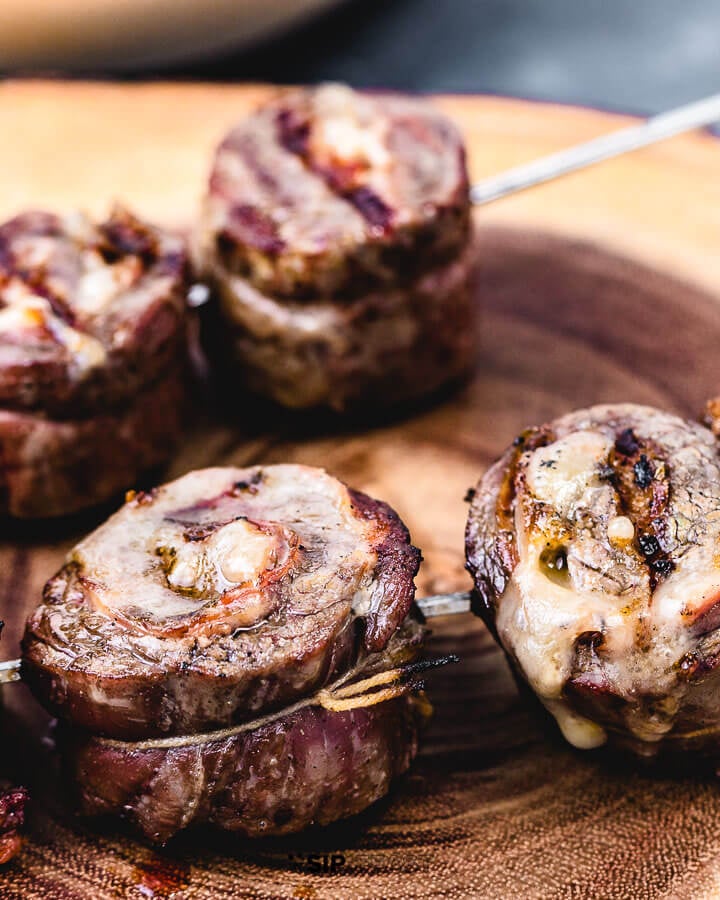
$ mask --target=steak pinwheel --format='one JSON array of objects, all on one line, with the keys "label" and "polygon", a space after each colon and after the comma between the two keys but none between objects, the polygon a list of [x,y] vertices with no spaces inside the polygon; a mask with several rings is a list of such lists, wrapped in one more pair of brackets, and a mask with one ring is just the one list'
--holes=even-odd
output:
[{"label": "steak pinwheel", "polygon": [[65,723],[66,745],[86,813],[113,812],[131,817],[149,838],[163,842],[189,823],[207,821],[246,834],[283,833],[357,812],[387,792],[391,778],[406,769],[415,753],[425,703],[413,693],[422,664],[413,662],[421,647],[424,630],[411,613],[419,556],[399,518],[387,505],[353,491],[321,470],[291,464],[246,469],[218,468],[195,471],[154,491],[132,495],[123,508],[73,549],[61,571],[47,584],[42,604],[29,619],[23,642],[22,675],[42,704]]},{"label": "steak pinwheel", "polygon": [[331,407],[338,410],[370,404],[396,404],[431,392],[467,371],[474,359],[476,324],[472,292],[473,258],[468,180],[462,139],[452,124],[426,101],[395,94],[359,93],[339,84],[283,91],[230,132],[217,150],[197,237],[198,261],[215,293],[205,310],[207,346],[213,359],[235,364],[246,387],[290,407]]},{"label": "steak pinwheel", "polygon": [[24,213],[0,226],[0,512],[19,517],[59,516],[105,500],[135,481],[139,473],[165,460],[179,431],[182,407],[186,329],[187,258],[182,240],[144,223],[119,208],[104,222],[95,224],[78,214],[63,217],[43,212]]},{"label": "steak pinwheel", "polygon": [[515,672],[528,684],[557,721],[566,739],[581,749],[610,743],[649,758],[689,749],[718,759],[720,744],[720,457],[717,439],[710,429],[649,407],[622,404],[580,410],[523,433],[477,484],[466,530],[467,565],[474,578],[478,610],[505,651]]}]

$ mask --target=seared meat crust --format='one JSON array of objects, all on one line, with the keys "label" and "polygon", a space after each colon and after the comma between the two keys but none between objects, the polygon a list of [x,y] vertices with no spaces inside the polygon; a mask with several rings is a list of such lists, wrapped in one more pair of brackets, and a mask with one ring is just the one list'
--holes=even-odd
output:
[{"label": "seared meat crust", "polygon": [[287,834],[357,814],[388,792],[392,779],[406,771],[416,753],[419,727],[423,720],[422,702],[410,694],[369,707],[334,713],[312,705],[249,731],[193,742],[166,749],[140,744],[124,744],[78,734],[72,739],[66,755],[79,789],[81,811],[87,815],[115,814],[129,819],[148,839],[163,844],[187,826],[206,823],[250,837]]},{"label": "seared meat crust", "polygon": [[185,394],[185,374],[176,370],[134,397],[132,404],[83,419],[55,421],[37,413],[0,409],[0,514],[21,518],[41,518],[65,515],[107,500],[123,492],[136,481],[139,474],[165,462],[173,448],[182,429]]}]

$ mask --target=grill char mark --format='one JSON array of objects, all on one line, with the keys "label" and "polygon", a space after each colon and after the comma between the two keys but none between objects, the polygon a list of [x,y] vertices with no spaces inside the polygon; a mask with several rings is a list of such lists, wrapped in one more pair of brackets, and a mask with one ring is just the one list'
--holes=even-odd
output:
[{"label": "grill char mark", "polygon": [[616,491],[622,513],[630,518],[635,527],[639,556],[649,568],[651,593],[658,585],[674,569],[674,564],[662,547],[670,495],[669,479],[666,462],[658,445],[651,440],[637,436],[632,428],[626,428],[618,433],[609,458],[609,465],[612,470],[611,481]]},{"label": "grill char mark", "polygon": [[271,255],[280,253],[285,247],[285,243],[279,236],[276,228],[271,218],[256,207],[244,204],[234,205],[231,211],[228,227],[220,236],[220,242],[226,234],[231,239],[225,253],[231,248],[235,240],[245,243]]},{"label": "grill char mark", "polygon": [[382,234],[389,230],[395,217],[394,211],[381,197],[361,181],[361,167],[353,163],[345,163],[336,158],[328,163],[320,163],[310,149],[310,139],[312,128],[311,122],[297,111],[286,108],[277,112],[276,123],[279,143],[289,152],[301,159],[306,169],[321,179],[335,195],[346,201],[357,210],[371,228]]},{"label": "grill char mark", "polygon": [[[245,244],[271,256],[279,254],[286,249],[286,244],[279,235],[273,219],[256,206],[242,203],[233,203],[230,209],[227,227],[219,233],[216,239],[217,248],[221,257],[231,261],[236,252],[235,243]],[[227,146],[242,159],[243,163],[262,186],[272,193],[277,192],[279,187],[277,180],[266,167],[261,154],[256,145],[249,137],[229,139]],[[210,175],[210,190],[229,196],[223,175],[216,170]]]},{"label": "grill char mark", "polygon": [[[47,272],[40,267],[30,270],[19,264],[12,247],[13,242],[22,232],[21,220],[19,217],[0,226],[0,287],[7,285],[13,278],[22,282],[35,294],[47,300],[55,316],[73,327],[77,327],[75,315],[67,300],[51,289],[47,279]],[[59,223],[53,223],[52,217],[43,217],[37,224],[43,227],[36,227],[33,233],[39,237],[59,235]],[[0,300],[0,308],[6,304]]]}]

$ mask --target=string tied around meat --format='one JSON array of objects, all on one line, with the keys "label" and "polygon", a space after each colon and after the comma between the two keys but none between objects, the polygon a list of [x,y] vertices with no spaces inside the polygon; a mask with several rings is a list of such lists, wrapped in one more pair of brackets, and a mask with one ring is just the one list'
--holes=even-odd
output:
[{"label": "string tied around meat", "polygon": [[330,686],[285,708],[253,720],[216,731],[131,742],[108,738],[96,738],[99,742],[108,746],[130,750],[151,749],[170,749],[204,744],[228,739],[242,733],[252,731],[293,714],[304,708],[318,706],[332,712],[340,712],[372,706],[404,695],[423,690],[424,682],[419,676],[426,671],[460,661],[455,653],[434,659],[404,663],[393,668],[376,673],[357,681],[352,681],[368,667],[368,657],[361,661]]},{"label": "string tied around meat", "polygon": [[356,682],[320,690],[317,695],[318,704],[329,711],[337,712],[372,706],[403,695],[424,689],[424,681],[417,676],[428,670],[458,661],[458,657],[453,654],[439,658],[406,664],[376,674]]}]

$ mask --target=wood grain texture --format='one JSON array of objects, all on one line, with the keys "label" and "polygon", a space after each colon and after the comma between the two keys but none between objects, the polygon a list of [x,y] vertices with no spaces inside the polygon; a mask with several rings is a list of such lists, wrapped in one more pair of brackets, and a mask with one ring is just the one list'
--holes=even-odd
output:
[{"label": "wood grain texture", "polygon": [[[76,822],[62,796],[62,778],[39,739],[45,720],[21,686],[6,690],[2,767],[28,780],[36,799],[26,852],[0,875],[2,898],[168,897],[183,898],[644,898],[720,897],[720,787],[707,781],[659,777],[567,748],[519,699],[503,659],[481,624],[468,616],[434,622],[433,652],[458,651],[463,663],[433,675],[430,687],[436,715],[419,760],[387,800],[357,820],[287,841],[253,844],[232,837],[198,832],[161,854],[137,842],[119,826]],[[335,433],[299,420],[268,425],[248,413],[237,425],[224,425],[218,404],[191,428],[169,474],[208,464],[297,461],[324,466],[356,487],[385,499],[401,513],[426,558],[418,582],[423,593],[467,588],[469,581],[463,570],[464,493],[496,454],[526,425],[593,402],[637,400],[692,415],[718,387],[717,343],[720,332],[720,257],[719,253],[720,146],[707,134],[684,137],[489,207],[480,214],[478,311],[484,326],[477,376],[461,390],[399,422]],[[119,86],[7,83],[0,88],[0,130],[13,138],[0,143],[1,217],[27,206],[82,206],[100,212],[114,196],[162,222],[185,225],[191,220],[213,143],[227,126],[263,94],[262,88],[208,86]],[[439,99],[467,131],[471,168],[477,177],[624,124],[622,116],[493,98]],[[0,554],[0,613],[7,623],[1,653],[14,656],[24,616],[72,543],[98,519],[96,514],[49,528],[7,526]],[[344,863],[335,874],[309,874],[298,855],[314,851],[343,854]]]}]

